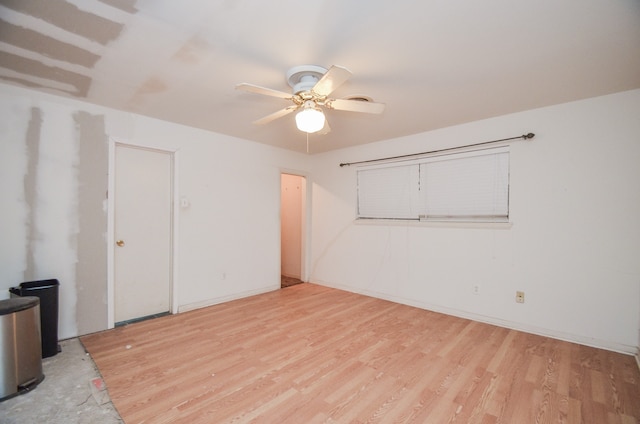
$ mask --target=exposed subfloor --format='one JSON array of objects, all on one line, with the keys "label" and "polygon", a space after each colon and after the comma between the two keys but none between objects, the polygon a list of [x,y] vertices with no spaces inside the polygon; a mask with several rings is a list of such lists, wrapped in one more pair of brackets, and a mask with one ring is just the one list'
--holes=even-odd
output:
[{"label": "exposed subfloor", "polygon": [[43,370],[46,378],[32,391],[0,402],[0,423],[7,424],[39,423],[90,424],[106,424],[123,423],[111,402],[101,377],[93,361],[77,338],[60,341],[62,351],[55,356],[43,359]]}]

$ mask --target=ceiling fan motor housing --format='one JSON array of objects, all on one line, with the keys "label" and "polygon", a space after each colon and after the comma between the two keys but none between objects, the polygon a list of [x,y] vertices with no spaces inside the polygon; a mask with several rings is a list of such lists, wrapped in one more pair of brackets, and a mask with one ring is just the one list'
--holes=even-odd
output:
[{"label": "ceiling fan motor housing", "polygon": [[287,82],[293,89],[293,93],[296,94],[307,91],[310,91],[320,79],[327,71],[327,69],[316,65],[302,65],[291,68],[287,73]]}]

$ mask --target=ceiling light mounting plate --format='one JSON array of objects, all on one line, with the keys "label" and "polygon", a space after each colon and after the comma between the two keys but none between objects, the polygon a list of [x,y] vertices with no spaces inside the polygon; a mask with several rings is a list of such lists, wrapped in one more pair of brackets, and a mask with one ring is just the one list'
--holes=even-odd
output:
[{"label": "ceiling light mounting plate", "polygon": [[356,94],[354,95],[350,95],[343,98],[346,100],[351,100],[365,102],[373,102],[373,100],[371,97],[363,95]]}]

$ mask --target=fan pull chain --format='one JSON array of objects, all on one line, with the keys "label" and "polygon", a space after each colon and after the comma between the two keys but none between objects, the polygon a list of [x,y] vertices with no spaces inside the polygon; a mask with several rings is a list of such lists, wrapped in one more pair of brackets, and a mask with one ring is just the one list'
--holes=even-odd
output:
[{"label": "fan pull chain", "polygon": [[309,133],[306,133],[306,144],[307,154],[309,154]]}]

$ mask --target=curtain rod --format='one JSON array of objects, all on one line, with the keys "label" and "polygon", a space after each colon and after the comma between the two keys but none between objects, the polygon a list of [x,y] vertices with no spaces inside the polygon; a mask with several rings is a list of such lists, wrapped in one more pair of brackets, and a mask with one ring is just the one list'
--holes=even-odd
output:
[{"label": "curtain rod", "polygon": [[528,133],[520,136],[501,139],[460,146],[416,153],[396,156],[390,157],[367,160],[360,161],[347,163],[340,163],[340,167],[349,166],[357,164],[369,163],[388,160],[400,159],[404,158],[448,151],[478,146],[507,141],[521,139],[527,140],[532,138],[536,135],[533,133]]}]

